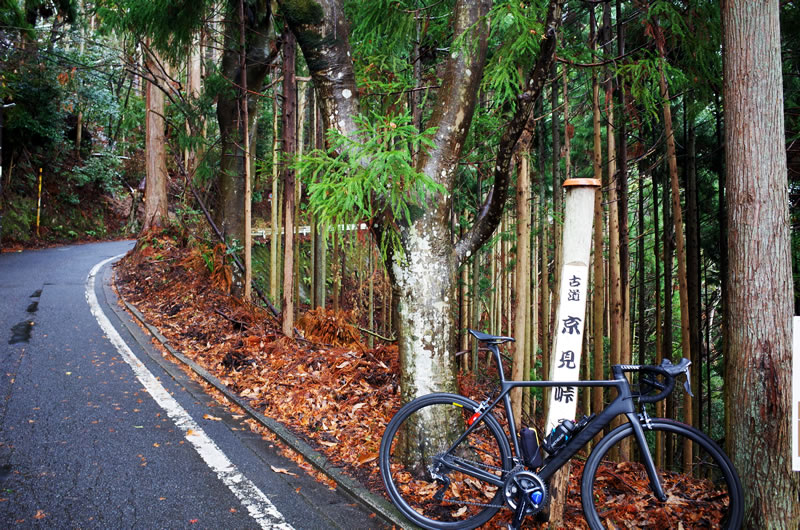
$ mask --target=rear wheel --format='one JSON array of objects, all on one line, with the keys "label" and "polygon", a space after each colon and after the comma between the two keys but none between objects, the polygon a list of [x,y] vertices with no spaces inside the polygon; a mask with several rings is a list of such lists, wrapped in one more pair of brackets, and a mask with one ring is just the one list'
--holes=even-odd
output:
[{"label": "rear wheel", "polygon": [[503,487],[483,481],[463,472],[451,470],[449,463],[472,467],[496,477],[499,485],[511,467],[510,448],[505,434],[494,416],[487,414],[462,442],[450,453],[445,453],[467,427],[467,423],[479,406],[476,402],[455,394],[433,394],[416,399],[401,408],[386,428],[380,448],[380,469],[389,496],[400,511],[415,523],[425,528],[437,529],[474,528],[487,522],[504,504]]},{"label": "rear wheel", "polygon": [[[584,468],[581,485],[582,505],[587,520],[592,528],[627,528],[632,526],[658,528],[738,528],[742,525],[743,499],[741,485],[733,465],[721,449],[704,433],[680,422],[664,419],[652,419],[652,428],[644,431],[651,454],[656,461],[656,439],[660,438],[660,461],[655,462],[660,481],[667,498],[663,503],[653,493],[635,436],[630,423],[619,427],[603,438],[592,452]],[[626,439],[633,453],[628,460],[620,462],[609,461],[608,455],[612,448],[620,448]],[[685,459],[685,440],[691,441],[691,459]]]}]

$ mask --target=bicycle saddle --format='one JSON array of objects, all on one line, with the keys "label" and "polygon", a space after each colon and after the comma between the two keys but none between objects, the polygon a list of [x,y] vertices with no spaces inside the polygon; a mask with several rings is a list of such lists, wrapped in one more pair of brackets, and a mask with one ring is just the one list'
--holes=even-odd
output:
[{"label": "bicycle saddle", "polygon": [[480,332],[475,330],[469,329],[469,333],[473,335],[476,339],[480,341],[495,344],[501,344],[507,342],[513,342],[516,340],[512,337],[502,336],[496,336]]}]

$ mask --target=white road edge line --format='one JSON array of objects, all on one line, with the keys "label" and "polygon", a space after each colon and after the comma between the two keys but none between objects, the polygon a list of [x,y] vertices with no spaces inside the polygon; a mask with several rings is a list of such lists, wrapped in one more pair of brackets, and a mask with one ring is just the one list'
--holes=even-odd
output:
[{"label": "white road edge line", "polygon": [[120,254],[96,264],[89,273],[86,284],[86,298],[92,313],[110,341],[130,366],[141,383],[157,403],[183,432],[186,439],[192,445],[203,460],[240,501],[254,520],[263,528],[289,530],[293,528],[264,493],[252,482],[244,476],[182,406],[176,401],[131,350],[113,326],[100,307],[95,292],[95,279],[98,272],[104,265],[124,255]]}]

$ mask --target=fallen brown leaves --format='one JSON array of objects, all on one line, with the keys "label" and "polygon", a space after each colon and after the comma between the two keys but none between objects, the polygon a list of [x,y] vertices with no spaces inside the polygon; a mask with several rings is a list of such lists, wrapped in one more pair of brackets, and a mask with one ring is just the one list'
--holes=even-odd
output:
[{"label": "fallen brown leaves", "polygon": [[[276,419],[374,492],[385,496],[377,463],[380,440],[386,425],[400,406],[398,387],[399,364],[396,346],[382,346],[369,350],[361,343],[359,333],[348,321],[346,315],[320,309],[303,314],[297,324],[307,340],[295,341],[283,337],[274,318],[263,309],[244,304],[226,294],[230,284],[229,270],[223,268],[220,249],[215,249],[204,256],[197,250],[178,249],[170,237],[153,235],[144,246],[117,265],[117,286],[122,295],[156,325],[173,346],[198,363],[268,417]],[[620,503],[608,498],[608,514],[630,527],[657,527],[662,523],[650,505]],[[582,461],[573,459],[564,525],[570,528],[586,528],[580,505],[580,482]],[[459,383],[463,393],[481,400],[485,395],[486,382],[460,375]],[[644,483],[647,479],[638,470],[610,469],[603,470],[606,480],[615,479]],[[246,423],[269,443],[277,443],[274,436],[253,420],[247,418]],[[486,527],[504,528],[512,513],[504,509]],[[283,453],[312,474],[312,467],[289,449]],[[283,468],[272,468],[275,473],[292,473]],[[333,488],[333,483],[317,474],[318,478]],[[218,417],[207,415],[206,420],[219,421]],[[525,525],[535,525],[529,517]]]},{"label": "fallen brown leaves", "polygon": [[293,341],[281,335],[273,318],[265,310],[241,303],[225,293],[228,283],[212,276],[198,251],[176,248],[170,237],[151,237],[150,243],[136,254],[123,260],[117,268],[117,286],[122,295],[142,312],[150,323],[154,323],[173,346],[202,366],[264,414],[279,421],[375,491],[382,491],[377,462],[378,450],[384,427],[399,406],[397,391],[398,364],[396,346],[380,346],[369,351],[359,341],[358,331],[346,321],[346,316],[321,309],[304,314],[298,321],[298,327],[309,341]]}]

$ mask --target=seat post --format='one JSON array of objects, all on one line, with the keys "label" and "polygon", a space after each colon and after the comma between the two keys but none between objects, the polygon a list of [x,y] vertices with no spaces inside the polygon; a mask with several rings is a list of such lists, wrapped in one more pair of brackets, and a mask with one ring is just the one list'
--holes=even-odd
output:
[{"label": "seat post", "polygon": [[502,365],[502,357],[500,353],[498,343],[494,342],[488,342],[487,344],[490,350],[492,351],[497,368],[501,384],[506,382]]}]

